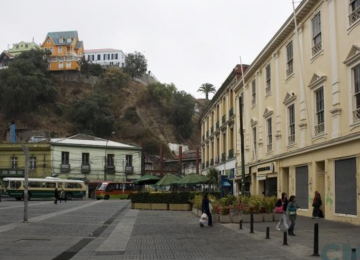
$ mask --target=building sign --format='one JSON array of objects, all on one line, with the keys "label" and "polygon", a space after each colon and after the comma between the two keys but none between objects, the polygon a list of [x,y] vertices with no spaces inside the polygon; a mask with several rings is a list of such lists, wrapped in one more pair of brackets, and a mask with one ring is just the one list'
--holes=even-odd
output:
[{"label": "building sign", "polygon": [[268,163],[270,164],[265,164],[257,167],[257,172],[260,173],[266,174],[270,173],[274,173],[275,169],[275,167],[274,163]]},{"label": "building sign", "polygon": [[266,180],[266,174],[264,173],[258,173],[257,172],[256,177],[258,181],[261,180]]}]

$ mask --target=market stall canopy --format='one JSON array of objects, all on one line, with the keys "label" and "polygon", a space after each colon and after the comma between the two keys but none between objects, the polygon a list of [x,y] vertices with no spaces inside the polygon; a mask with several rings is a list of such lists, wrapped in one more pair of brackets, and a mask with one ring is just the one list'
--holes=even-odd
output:
[{"label": "market stall canopy", "polygon": [[208,178],[202,175],[198,174],[190,174],[188,175],[177,182],[178,185],[187,185],[202,184],[206,184],[209,180]]},{"label": "market stall canopy", "polygon": [[177,184],[177,183],[181,178],[175,175],[168,174],[166,175],[160,180],[155,184],[158,186],[168,186],[172,185]]},{"label": "market stall canopy", "polygon": [[145,175],[143,176],[137,180],[132,183],[139,185],[152,184],[153,184],[157,183],[160,179],[159,177],[151,175]]}]

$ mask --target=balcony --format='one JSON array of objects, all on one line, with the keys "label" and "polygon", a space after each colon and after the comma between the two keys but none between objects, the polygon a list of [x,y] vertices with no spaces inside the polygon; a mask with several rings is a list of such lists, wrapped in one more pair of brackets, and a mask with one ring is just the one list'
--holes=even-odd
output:
[{"label": "balcony", "polygon": [[226,160],[226,153],[222,153],[221,162],[225,162]]},{"label": "balcony", "polygon": [[223,115],[222,118],[222,124],[225,124],[226,120],[226,115]]},{"label": "balcony", "polygon": [[230,150],[229,151],[229,159],[233,158],[234,156],[234,150],[232,149]]},{"label": "balcony", "polygon": [[234,114],[234,110],[232,107],[229,111],[229,117],[232,117]]},{"label": "balcony", "polygon": [[205,169],[205,165],[206,164],[202,163],[202,169]]},{"label": "balcony", "polygon": [[91,168],[90,164],[84,164],[82,165],[81,166],[81,173],[90,173],[91,172]]},{"label": "balcony", "polygon": [[325,132],[325,125],[326,124],[323,123],[319,124],[315,126],[315,136],[322,134]]},{"label": "balcony", "polygon": [[202,141],[205,141],[205,135],[202,136]]},{"label": "balcony", "polygon": [[213,163],[218,164],[219,162],[219,156],[216,156],[215,158],[215,162]]},{"label": "balcony", "polygon": [[288,137],[288,145],[290,145],[294,143],[295,143],[295,135],[291,135],[289,136]]},{"label": "balcony", "polygon": [[24,170],[16,169],[0,169],[0,176],[3,177],[24,177]]},{"label": "balcony", "polygon": [[214,129],[213,125],[211,128],[211,132],[209,133],[213,134],[214,130]]},{"label": "balcony", "polygon": [[115,174],[115,170],[116,170],[115,166],[112,166],[108,165],[110,166],[105,166],[106,173],[109,174]]},{"label": "balcony", "polygon": [[211,159],[210,162],[210,166],[213,166],[214,164],[214,159]]},{"label": "balcony", "polygon": [[216,129],[219,129],[219,122],[220,121],[216,122]]},{"label": "balcony", "polygon": [[206,161],[206,168],[210,167],[209,166],[209,161]]},{"label": "balcony", "polygon": [[60,164],[60,172],[63,173],[69,173],[71,169],[70,164]]},{"label": "balcony", "polygon": [[134,172],[134,167],[132,166],[125,166],[125,173],[128,174],[133,174]]},{"label": "balcony", "polygon": [[360,7],[359,7],[353,11],[349,16],[349,24],[350,26],[360,19]]},{"label": "balcony", "polygon": [[206,134],[206,138],[210,137],[209,136],[209,131],[207,131]]},{"label": "balcony", "polygon": [[292,63],[290,64],[288,64],[288,69],[286,71],[286,76],[288,77],[293,74],[293,67]]},{"label": "balcony", "polygon": [[353,111],[353,121],[354,123],[360,121],[360,108]]},{"label": "balcony", "polygon": [[312,47],[312,55],[314,56],[322,50],[322,43],[320,42],[318,43]]}]

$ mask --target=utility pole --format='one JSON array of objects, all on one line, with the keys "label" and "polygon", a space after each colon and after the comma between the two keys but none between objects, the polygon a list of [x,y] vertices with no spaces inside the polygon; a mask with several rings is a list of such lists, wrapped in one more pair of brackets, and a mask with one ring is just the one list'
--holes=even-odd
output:
[{"label": "utility pole", "polygon": [[21,144],[23,152],[24,152],[25,156],[25,169],[24,188],[24,218],[23,222],[28,222],[28,182],[29,164],[29,148],[25,147],[25,145],[23,144]]},{"label": "utility pole", "polygon": [[199,174],[199,147],[197,147],[196,150],[196,174]]},{"label": "utility pole", "polygon": [[182,175],[182,146],[179,146],[179,163],[180,175]]},{"label": "utility pole", "polygon": [[239,98],[240,126],[240,137],[241,145],[240,143],[241,149],[241,170],[242,174],[241,185],[241,195],[244,195],[245,189],[245,159],[244,146],[245,146],[244,142],[244,138],[243,119],[243,105],[245,89],[245,85],[244,74],[243,65],[240,56],[241,70],[243,86],[243,93]]}]

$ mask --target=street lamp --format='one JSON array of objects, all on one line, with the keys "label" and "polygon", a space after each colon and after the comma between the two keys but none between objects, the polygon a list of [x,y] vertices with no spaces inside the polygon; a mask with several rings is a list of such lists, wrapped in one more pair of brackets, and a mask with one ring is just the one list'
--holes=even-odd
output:
[{"label": "street lamp", "polygon": [[110,136],[115,134],[115,132],[112,132],[109,136],[106,141],[105,152],[104,168],[104,181],[108,180],[107,179],[107,147]]}]

